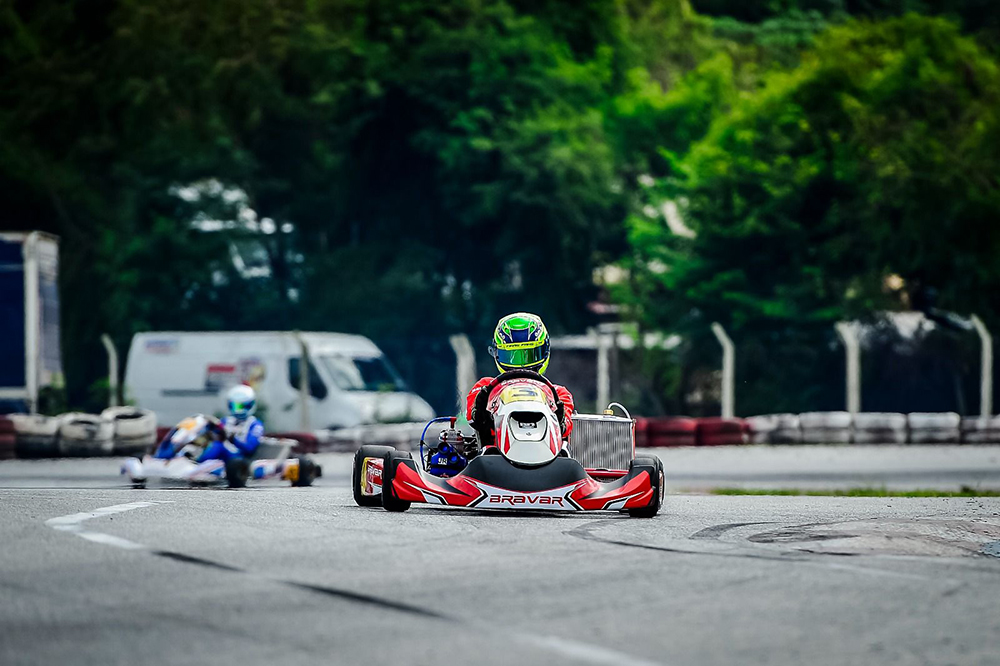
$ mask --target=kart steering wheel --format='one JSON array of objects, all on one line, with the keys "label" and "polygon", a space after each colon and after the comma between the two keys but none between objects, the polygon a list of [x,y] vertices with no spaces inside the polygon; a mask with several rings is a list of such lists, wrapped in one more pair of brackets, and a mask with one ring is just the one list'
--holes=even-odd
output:
[{"label": "kart steering wheel", "polygon": [[530,379],[544,383],[550,388],[556,407],[556,417],[562,429],[565,413],[565,407],[559,396],[554,384],[544,376],[534,371],[523,369],[516,369],[505,372],[493,379],[491,383],[481,389],[475,400],[473,426],[479,430],[492,431],[491,425],[482,422],[482,415],[487,413],[486,407],[489,396],[497,386],[508,380],[519,379]]}]

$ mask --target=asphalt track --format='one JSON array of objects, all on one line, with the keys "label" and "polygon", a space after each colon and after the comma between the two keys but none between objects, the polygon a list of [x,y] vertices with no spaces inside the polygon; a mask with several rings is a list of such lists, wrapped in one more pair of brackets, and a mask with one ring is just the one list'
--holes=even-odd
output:
[{"label": "asphalt track", "polygon": [[[355,507],[350,495],[346,455],[321,456],[328,473],[315,487],[299,489],[272,484],[236,491],[217,489],[129,489],[116,478],[114,460],[0,462],[0,664],[445,664],[1000,664],[1000,499],[776,497],[670,494],[661,515],[649,521],[612,514],[515,514],[416,508],[402,515]],[[709,454],[663,452],[672,489],[712,478],[728,485],[759,485],[771,478],[813,481],[928,485],[936,473],[947,483],[996,481],[995,453],[979,447],[940,454],[952,464],[941,471],[930,448],[893,463],[882,452],[793,454],[814,459],[782,462],[782,454],[720,451]]]}]

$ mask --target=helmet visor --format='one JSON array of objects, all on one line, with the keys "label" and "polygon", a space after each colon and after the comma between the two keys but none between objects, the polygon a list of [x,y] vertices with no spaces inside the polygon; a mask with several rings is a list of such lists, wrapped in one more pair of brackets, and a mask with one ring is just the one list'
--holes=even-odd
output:
[{"label": "helmet visor", "polygon": [[536,347],[519,349],[507,349],[495,348],[495,354],[496,360],[501,366],[515,368],[526,368],[540,364],[547,358],[549,344],[544,344]]}]

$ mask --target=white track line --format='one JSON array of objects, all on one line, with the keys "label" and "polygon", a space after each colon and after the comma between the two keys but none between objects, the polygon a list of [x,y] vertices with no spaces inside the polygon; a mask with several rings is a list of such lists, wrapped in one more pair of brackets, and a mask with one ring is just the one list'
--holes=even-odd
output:
[{"label": "white track line", "polygon": [[[656,662],[652,662],[610,649],[584,642],[547,635],[538,635],[527,633],[515,633],[515,639],[537,648],[575,660],[579,663],[599,664],[611,666],[655,666]],[[48,519],[44,523],[55,530],[71,533],[92,542],[113,546],[128,550],[149,550],[146,546],[126,539],[103,533],[84,529],[83,523],[89,520],[165,503],[161,502],[142,501],[104,507],[88,512],[82,512]],[[264,577],[281,583],[285,581],[266,576]],[[487,630],[496,629],[490,626]]]},{"label": "white track line", "polygon": [[660,662],[649,661],[611,649],[570,639],[565,639],[550,635],[546,636],[527,634],[515,634],[515,638],[522,642],[553,653],[570,658],[577,663],[602,664],[610,666],[659,666]]},{"label": "white track line", "polygon": [[165,502],[132,502],[134,503],[123,504],[100,508],[90,512],[84,512],[47,519],[44,523],[55,530],[69,532],[89,541],[117,547],[129,550],[145,550],[146,546],[118,537],[84,529],[83,523],[88,520],[116,514],[132,510],[157,505]]}]

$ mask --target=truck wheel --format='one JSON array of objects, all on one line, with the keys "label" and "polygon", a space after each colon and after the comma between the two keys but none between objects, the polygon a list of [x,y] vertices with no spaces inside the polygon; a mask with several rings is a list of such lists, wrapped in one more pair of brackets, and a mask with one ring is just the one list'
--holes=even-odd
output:
[{"label": "truck wheel", "polygon": [[382,507],[381,494],[369,495],[364,495],[361,491],[364,480],[362,476],[362,469],[365,459],[370,458],[383,459],[393,447],[374,445],[362,445],[355,454],[353,464],[352,483],[354,499],[359,506],[366,507]]},{"label": "truck wheel", "polygon": [[663,465],[658,457],[650,456],[642,456],[633,460],[633,466],[640,465],[648,470],[652,477],[653,495],[647,507],[628,509],[630,517],[645,518],[651,518],[657,515],[662,505],[665,491]]},{"label": "truck wheel", "polygon": [[242,458],[231,458],[225,462],[225,470],[227,483],[229,488],[244,488],[250,475],[250,465],[248,461]]},{"label": "truck wheel", "polygon": [[304,487],[311,486],[313,482],[317,477],[318,465],[310,459],[305,457],[299,457],[299,469],[297,478],[291,485],[298,487]]},{"label": "truck wheel", "polygon": [[392,490],[392,482],[395,472],[396,466],[401,459],[412,459],[410,452],[402,452],[391,448],[385,455],[383,459],[383,473],[382,482],[383,491],[381,494],[382,505],[385,510],[392,512],[402,512],[407,510],[411,507],[411,502],[397,499]]}]

